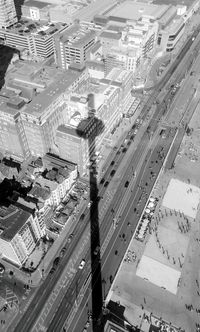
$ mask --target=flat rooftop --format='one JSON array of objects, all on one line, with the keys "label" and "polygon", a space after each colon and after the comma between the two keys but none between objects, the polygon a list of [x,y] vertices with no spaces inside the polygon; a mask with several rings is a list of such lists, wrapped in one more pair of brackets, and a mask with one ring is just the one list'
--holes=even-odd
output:
[{"label": "flat rooftop", "polygon": [[82,73],[70,70],[67,70],[66,72],[60,73],[55,81],[40,94],[34,97],[34,98],[30,103],[26,105],[22,111],[22,113],[24,113],[32,115],[37,117],[42,116],[43,113],[45,109],[46,108],[59,96],[69,88],[78,78],[81,74]]},{"label": "flat rooftop", "polygon": [[30,213],[29,213],[18,208],[12,205],[8,206],[10,207],[0,207],[0,237],[5,240],[10,242],[13,238],[20,230],[30,216]]},{"label": "flat rooftop", "polygon": [[20,35],[25,37],[31,35],[33,35],[38,38],[45,39],[66,27],[66,23],[51,23],[39,21],[33,21],[30,19],[20,19],[19,22],[18,22],[11,26],[6,29],[0,29],[0,32],[6,33],[7,35],[10,33]]},{"label": "flat rooftop", "polygon": [[110,16],[122,18],[124,19],[138,21],[143,15],[151,17],[153,19],[157,19],[161,17],[168,8],[168,5],[158,5],[141,2],[131,1],[125,1],[125,2],[115,8],[107,13],[107,16],[112,17]]},{"label": "flat rooftop", "polygon": [[95,31],[89,30],[86,28],[85,28],[78,24],[73,24],[64,31],[62,33],[58,34],[59,39],[64,43],[69,44],[69,46],[76,47],[80,47],[83,45],[92,38],[95,38]]},{"label": "flat rooftop", "polygon": [[41,9],[48,6],[49,5],[51,4],[48,2],[39,1],[33,0],[29,0],[25,2],[24,2],[23,6],[34,7]]}]

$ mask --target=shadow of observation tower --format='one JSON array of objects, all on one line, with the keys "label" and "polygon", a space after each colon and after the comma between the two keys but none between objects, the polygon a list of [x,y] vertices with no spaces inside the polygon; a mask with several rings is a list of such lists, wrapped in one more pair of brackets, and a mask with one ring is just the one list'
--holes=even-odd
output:
[{"label": "shadow of observation tower", "polygon": [[95,156],[96,148],[98,137],[104,130],[104,125],[102,121],[96,117],[96,112],[94,108],[94,98],[93,94],[89,94],[88,97],[88,118],[82,120],[79,124],[76,130],[78,135],[88,141],[89,174],[90,196],[91,205],[90,208],[90,229],[91,239],[90,243],[91,259],[91,276],[92,298],[92,313],[93,331],[95,331],[100,315],[102,311],[103,301],[102,287],[101,268],[100,243],[100,231],[99,218],[98,203],[99,199],[98,194],[97,177],[97,168]]}]

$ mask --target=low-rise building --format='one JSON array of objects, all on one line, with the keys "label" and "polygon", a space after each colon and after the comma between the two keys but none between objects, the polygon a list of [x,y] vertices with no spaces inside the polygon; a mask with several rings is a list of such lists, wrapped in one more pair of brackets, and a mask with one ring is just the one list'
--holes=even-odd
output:
[{"label": "low-rise building", "polygon": [[[36,177],[35,182],[36,185],[46,189],[49,191],[50,195],[47,200],[46,205],[54,206],[58,206],[61,201],[64,197],[69,189],[71,188],[77,177],[77,166],[71,162],[63,159],[59,157],[52,154],[47,154],[43,159],[44,172]],[[33,188],[29,195],[34,195],[35,192]]]},{"label": "low-rise building", "polygon": [[1,206],[0,209],[0,253],[3,258],[16,265],[21,266],[27,259],[34,249],[40,237],[39,231],[38,231],[40,227],[37,218],[30,213],[13,205],[8,206],[10,207]]}]

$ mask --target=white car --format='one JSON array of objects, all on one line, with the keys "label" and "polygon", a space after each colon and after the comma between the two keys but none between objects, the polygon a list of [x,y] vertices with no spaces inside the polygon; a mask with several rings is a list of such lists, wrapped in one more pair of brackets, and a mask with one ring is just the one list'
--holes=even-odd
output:
[{"label": "white car", "polygon": [[91,201],[90,201],[87,206],[89,208],[90,208],[93,202]]},{"label": "white car", "polygon": [[83,260],[82,258],[82,260],[79,266],[79,269],[83,269],[86,263],[84,258]]}]

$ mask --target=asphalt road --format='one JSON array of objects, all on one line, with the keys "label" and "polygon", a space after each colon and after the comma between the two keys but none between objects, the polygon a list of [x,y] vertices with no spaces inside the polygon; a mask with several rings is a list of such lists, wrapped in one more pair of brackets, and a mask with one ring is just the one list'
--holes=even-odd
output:
[{"label": "asphalt road", "polygon": [[[58,267],[53,276],[48,276],[44,282],[37,291],[35,296],[31,304],[25,313],[16,327],[15,331],[30,331],[39,315],[46,301],[56,284],[60,276],[71,256],[72,256],[78,242],[81,238],[82,233],[87,226],[87,222],[82,223],[78,223],[77,227],[76,227],[74,240],[68,246],[68,250],[60,265]],[[113,168],[112,166],[109,166],[104,178],[108,181],[111,179],[110,172]],[[99,190],[99,196],[103,196],[107,188],[102,185]],[[188,49],[192,45],[191,38],[188,42],[187,46],[183,51],[183,56],[185,55]],[[155,97],[159,92],[159,88],[151,98],[151,102],[155,101]],[[123,156],[123,154],[121,150],[118,156],[117,154],[118,163]],[[89,210],[86,215],[85,219],[89,221]],[[73,281],[77,284],[76,278],[78,278],[78,273],[76,277]],[[148,105],[143,113],[148,112]],[[168,80],[171,76],[172,72],[168,74]],[[171,71],[175,71],[175,66]],[[182,60],[179,57],[178,61]],[[166,83],[167,77],[165,80],[165,85]],[[145,142],[145,139],[142,141]]]}]

